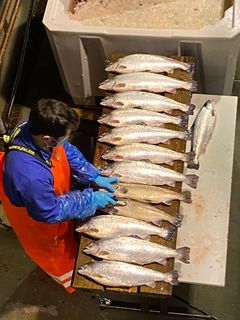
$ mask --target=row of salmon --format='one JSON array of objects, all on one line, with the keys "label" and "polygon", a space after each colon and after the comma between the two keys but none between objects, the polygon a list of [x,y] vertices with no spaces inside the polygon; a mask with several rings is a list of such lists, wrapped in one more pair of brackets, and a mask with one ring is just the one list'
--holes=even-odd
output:
[{"label": "row of salmon", "polygon": [[[123,73],[101,83],[99,87],[116,93],[103,99],[100,104],[116,110],[100,117],[99,122],[114,128],[98,138],[100,142],[108,143],[114,146],[102,155],[103,160],[115,161],[101,169],[101,174],[108,176],[118,176],[121,182],[116,187],[115,196],[119,201],[115,207],[109,207],[103,210],[107,215],[101,215],[92,218],[76,230],[98,240],[85,247],[83,252],[104,260],[80,266],[79,273],[107,286],[135,286],[146,285],[154,287],[157,281],[164,281],[176,286],[178,276],[176,271],[161,273],[141,266],[153,262],[165,264],[167,258],[176,258],[185,263],[189,263],[190,248],[186,247],[173,249],[150,242],[150,235],[155,235],[168,240],[172,239],[176,228],[181,226],[183,216],[179,214],[172,216],[152,205],[162,203],[170,205],[173,200],[180,200],[191,204],[191,194],[188,190],[180,193],[155,186],[167,185],[174,186],[176,182],[183,182],[196,189],[198,179],[197,175],[185,175],[159,165],[164,163],[171,165],[177,160],[185,161],[190,167],[197,167],[198,162],[196,136],[200,136],[199,130],[187,130],[188,115],[193,114],[194,106],[180,103],[156,93],[167,92],[175,93],[180,88],[193,91],[197,88],[195,81],[182,81],[155,73],[164,72],[172,72],[176,68],[189,72],[193,71],[193,65],[160,56],[146,55],[140,54],[120,58],[116,63],[112,63],[105,69],[112,72]],[[174,138],[192,140],[193,150],[188,153],[180,153],[156,144],[163,143],[168,143]],[[171,115],[174,110],[181,110],[186,116],[176,117]],[[169,123],[176,125],[176,130],[170,130],[163,127]],[[162,221],[167,221],[174,226],[162,229]]]}]

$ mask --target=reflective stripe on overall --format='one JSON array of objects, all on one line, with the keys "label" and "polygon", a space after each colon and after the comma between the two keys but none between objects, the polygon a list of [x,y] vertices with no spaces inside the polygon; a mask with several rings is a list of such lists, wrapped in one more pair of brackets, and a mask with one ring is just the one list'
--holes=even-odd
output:
[{"label": "reflective stripe on overall", "polygon": [[[35,262],[39,266],[66,289],[70,294],[76,290],[71,287],[71,282],[77,251],[77,244],[74,235],[73,221],[68,221],[52,224],[48,224],[43,222],[39,222],[31,218],[25,207],[17,207],[11,204],[4,191],[3,184],[3,170],[5,158],[5,153],[0,151],[0,197],[5,213],[19,240],[27,253]],[[54,179],[54,191],[56,196],[66,193],[70,190],[70,169],[63,146],[53,147],[51,159],[53,165],[51,169]]]}]

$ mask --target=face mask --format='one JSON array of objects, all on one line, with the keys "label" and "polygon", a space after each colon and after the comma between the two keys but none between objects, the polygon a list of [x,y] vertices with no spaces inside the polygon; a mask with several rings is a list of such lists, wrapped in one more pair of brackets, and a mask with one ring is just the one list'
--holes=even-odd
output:
[{"label": "face mask", "polygon": [[56,146],[60,146],[64,144],[65,141],[67,141],[69,136],[66,136],[66,137],[59,141],[58,142],[56,141],[57,142],[56,145]]},{"label": "face mask", "polygon": [[69,136],[69,135],[65,137],[61,140],[60,141],[56,141],[52,136],[52,138],[54,141],[50,144],[46,143],[46,147],[48,148],[52,148],[57,146],[61,146],[65,143],[64,142],[68,140]]}]

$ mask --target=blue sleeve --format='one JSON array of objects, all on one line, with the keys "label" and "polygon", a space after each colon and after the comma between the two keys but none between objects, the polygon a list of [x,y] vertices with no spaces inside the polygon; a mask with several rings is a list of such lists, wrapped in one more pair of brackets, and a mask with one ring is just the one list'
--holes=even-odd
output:
[{"label": "blue sleeve", "polygon": [[71,144],[67,141],[64,143],[64,147],[65,151],[71,171],[72,175],[81,183],[86,184],[90,182],[93,182],[100,174],[100,173],[97,168],[86,160],[82,154],[77,148],[77,147]]},{"label": "blue sleeve", "polygon": [[28,212],[33,219],[47,223],[56,223],[76,218],[83,219],[94,214],[97,208],[93,190],[91,188],[87,188],[82,192],[78,190],[69,192],[59,196],[55,196],[53,186],[50,180],[38,178],[39,179],[29,180],[22,183],[20,192],[21,194],[22,201]]}]

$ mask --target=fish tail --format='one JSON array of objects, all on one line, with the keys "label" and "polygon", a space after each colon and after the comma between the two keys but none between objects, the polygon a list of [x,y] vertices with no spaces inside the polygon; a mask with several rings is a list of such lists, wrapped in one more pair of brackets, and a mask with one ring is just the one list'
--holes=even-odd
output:
[{"label": "fish tail", "polygon": [[191,161],[189,161],[187,165],[187,168],[198,170],[199,168],[199,162],[197,162],[193,160]]},{"label": "fish tail", "polygon": [[190,263],[189,258],[190,260],[189,254],[190,256],[190,248],[188,247],[183,247],[176,249],[176,250],[178,254],[177,258],[181,261],[187,264],[189,264]]},{"label": "fish tail", "polygon": [[177,285],[179,284],[178,279],[178,272],[175,270],[172,271],[167,273],[166,272],[166,276],[168,280],[168,282],[172,285]]},{"label": "fish tail", "polygon": [[165,230],[167,230],[167,234],[165,238],[167,240],[172,240],[174,236],[176,229],[174,226],[169,226],[171,227],[167,227],[169,228]]},{"label": "fish tail", "polygon": [[193,92],[196,92],[197,90],[197,81],[193,80],[189,81],[188,81],[186,85],[185,89],[189,90]]},{"label": "fish tail", "polygon": [[195,153],[194,151],[191,151],[185,154],[186,156],[185,162],[186,161],[188,163],[194,162],[193,161],[194,159],[196,154]]},{"label": "fish tail", "polygon": [[184,115],[181,115],[180,118],[181,119],[180,122],[180,126],[184,128],[187,128],[188,124],[188,117],[185,113]]},{"label": "fish tail", "polygon": [[191,141],[192,139],[192,130],[190,129],[191,130],[186,130],[186,131],[185,134],[186,132],[185,138],[186,140]]},{"label": "fish tail", "polygon": [[199,177],[198,176],[194,174],[189,174],[191,175],[186,175],[186,181],[185,179],[186,184],[193,188],[196,188],[197,186],[198,181]]},{"label": "fish tail", "polygon": [[191,192],[189,191],[184,191],[181,193],[183,197],[181,200],[186,203],[192,203],[191,194]]},{"label": "fish tail", "polygon": [[181,214],[177,214],[172,221],[172,224],[177,227],[181,227],[183,219],[183,215]]},{"label": "fish tail", "polygon": [[195,106],[194,104],[189,104],[189,108],[187,112],[185,112],[189,115],[193,115],[194,114]]}]

